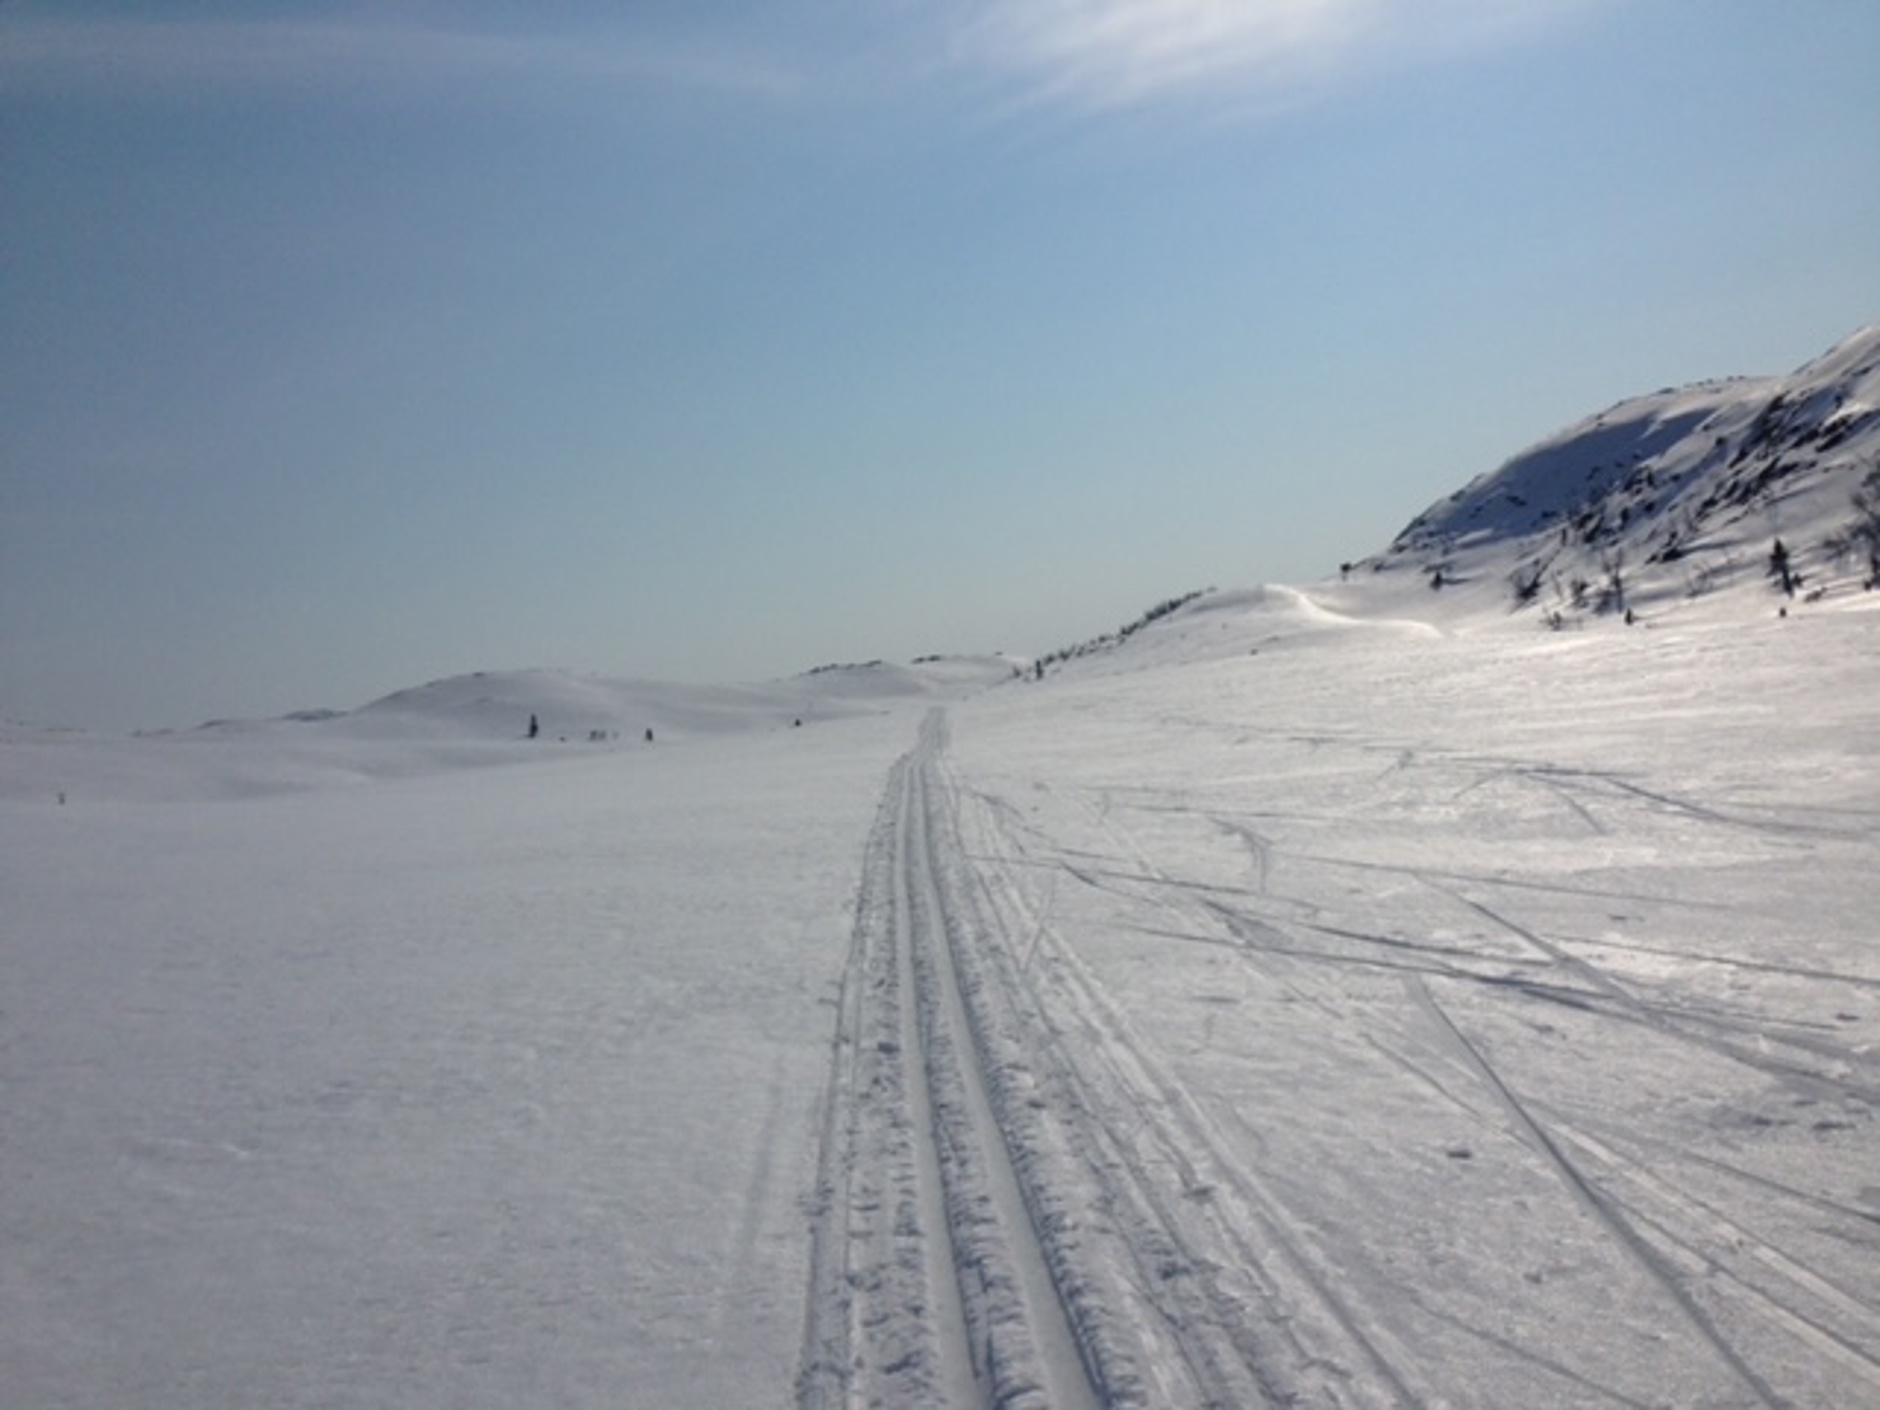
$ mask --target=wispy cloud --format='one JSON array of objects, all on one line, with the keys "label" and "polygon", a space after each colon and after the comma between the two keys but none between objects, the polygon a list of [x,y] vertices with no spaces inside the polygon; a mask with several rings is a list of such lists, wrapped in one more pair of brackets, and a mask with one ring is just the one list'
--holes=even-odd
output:
[{"label": "wispy cloud", "polygon": [[121,95],[233,89],[318,95],[347,90],[421,93],[469,83],[586,82],[655,85],[771,96],[789,95],[799,87],[798,75],[764,56],[718,47],[623,35],[516,34],[414,27],[389,23],[297,21],[188,22],[35,20],[0,24],[0,89],[19,91],[107,91]]},{"label": "wispy cloud", "polygon": [[1005,73],[1033,100],[1099,110],[1128,107],[1177,97],[1208,95],[1276,102],[1353,67],[1415,59],[1519,38],[1601,0],[982,0],[956,34],[957,51],[966,60]]}]

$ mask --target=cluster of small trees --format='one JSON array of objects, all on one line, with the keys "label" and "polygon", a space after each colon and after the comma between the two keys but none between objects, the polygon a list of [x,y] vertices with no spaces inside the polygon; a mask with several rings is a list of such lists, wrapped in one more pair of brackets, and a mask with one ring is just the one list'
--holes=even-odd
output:
[{"label": "cluster of small trees", "polygon": [[1547,615],[1548,624],[1557,629],[1564,625],[1564,608],[1583,613],[1589,609],[1598,614],[1623,615],[1629,623],[1633,618],[1627,601],[1626,556],[1622,548],[1614,547],[1601,554],[1601,579],[1597,585],[1582,574],[1574,574],[1563,580],[1559,574],[1548,574],[1548,563],[1538,562],[1518,567],[1510,580],[1517,609],[1537,600],[1545,583],[1552,581],[1556,604]]},{"label": "cluster of small trees", "polygon": [[[590,728],[587,733],[588,743],[603,743],[619,739],[619,731],[603,728]],[[541,735],[541,725],[538,715],[531,712],[524,736],[530,740],[537,740]],[[654,731],[649,727],[645,732],[645,740],[650,743],[654,738]],[[568,736],[560,735],[559,742],[566,742]]]},{"label": "cluster of small trees", "polygon": [[1041,680],[1048,666],[1117,646],[1141,629],[1189,604],[1213,589],[1194,590],[1158,603],[1134,620],[1115,630],[1071,647],[1062,648],[1035,659],[1034,677]]},{"label": "cluster of small trees", "polygon": [[[1510,587],[1517,608],[1537,601],[1546,582],[1552,582],[1557,605],[1546,615],[1550,626],[1565,626],[1565,611],[1632,616],[1627,599],[1626,558],[1616,546],[1601,554],[1598,582],[1581,573],[1565,579],[1549,571],[1548,559],[1521,564],[1511,574]],[[1880,456],[1875,456],[1851,495],[1853,519],[1822,542],[1821,549],[1833,560],[1858,557],[1864,570],[1863,585],[1867,590],[1880,590]],[[1793,599],[1808,585],[1794,550],[1779,536],[1772,541],[1764,566],[1765,575],[1785,598]],[[1687,595],[1697,597],[1713,590],[1739,567],[1728,556],[1720,562],[1701,563],[1689,569]],[[1669,563],[1685,557],[1680,534],[1668,539],[1669,547],[1653,553],[1649,562]],[[1811,600],[1826,590],[1819,587],[1811,590]]]},{"label": "cluster of small trees", "polygon": [[1824,546],[1837,559],[1855,552],[1864,558],[1866,567],[1865,587],[1869,590],[1880,589],[1880,458],[1876,458],[1851,496],[1855,517],[1846,529],[1830,537]]}]

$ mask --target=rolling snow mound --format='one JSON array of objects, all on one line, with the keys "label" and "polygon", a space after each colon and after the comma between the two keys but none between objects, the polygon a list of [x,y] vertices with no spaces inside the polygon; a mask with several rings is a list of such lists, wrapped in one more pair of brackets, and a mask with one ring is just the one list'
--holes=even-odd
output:
[{"label": "rolling snow mound", "polygon": [[191,730],[157,732],[126,738],[8,724],[0,727],[7,767],[0,771],[0,798],[142,801],[236,799],[428,775],[459,769],[571,759],[593,751],[689,743],[798,728],[886,711],[908,701],[959,699],[1015,677],[1022,665],[1001,656],[930,658],[905,666],[878,662],[825,668],[767,684],[714,686],[610,679],[556,670],[491,671],[451,677],[396,692],[353,711],[304,710],[270,720],[215,720]]}]

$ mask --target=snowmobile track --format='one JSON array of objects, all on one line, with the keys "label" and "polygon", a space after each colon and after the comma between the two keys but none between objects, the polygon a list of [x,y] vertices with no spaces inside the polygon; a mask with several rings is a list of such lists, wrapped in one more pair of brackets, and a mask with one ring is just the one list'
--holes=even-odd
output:
[{"label": "snowmobile track", "polygon": [[1092,1407],[1394,1406],[1421,1402],[1377,1322],[1343,1295],[1310,1242],[1256,1175],[1238,1166],[1212,1122],[1048,922],[1011,889],[997,859],[969,858],[961,841],[961,807],[992,809],[957,783],[945,762],[946,717],[936,710],[891,772],[866,855],[854,941],[842,988],[812,1223],[812,1264],[797,1399],[803,1410],[897,1404]]},{"label": "snowmobile track", "polygon": [[1060,1262],[1042,1239],[1010,1142],[1001,1094],[987,1068],[956,950],[972,936],[945,853],[958,851],[932,771],[945,737],[945,717],[936,711],[923,724],[919,745],[893,767],[867,853],[856,935],[843,985],[813,1232],[812,1272],[798,1400],[803,1407],[897,1404],[1094,1407],[1114,1402],[1104,1391],[1068,1305]]}]

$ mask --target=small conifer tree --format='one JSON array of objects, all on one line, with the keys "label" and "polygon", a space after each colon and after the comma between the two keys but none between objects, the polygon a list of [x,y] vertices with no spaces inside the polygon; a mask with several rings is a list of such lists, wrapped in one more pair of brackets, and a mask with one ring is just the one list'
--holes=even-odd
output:
[{"label": "small conifer tree", "polygon": [[1792,571],[1789,553],[1781,539],[1777,538],[1774,542],[1769,559],[1768,576],[1777,581],[1784,595],[1792,599],[1795,595],[1797,580]]},{"label": "small conifer tree", "polygon": [[1880,588],[1880,458],[1876,458],[1852,495],[1856,516],[1848,535],[1865,551],[1868,573],[1865,586],[1870,589]]}]

